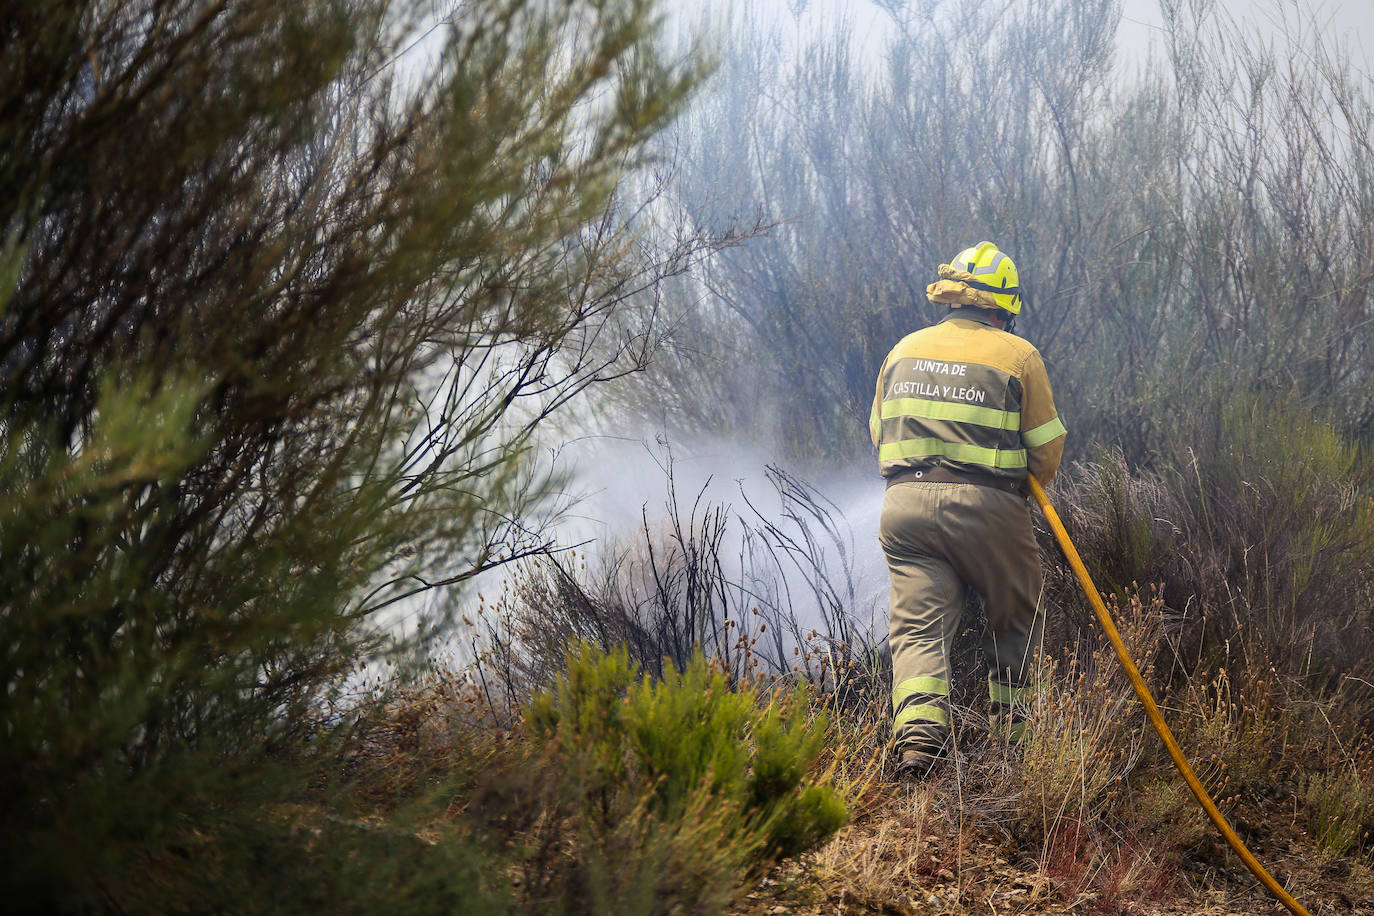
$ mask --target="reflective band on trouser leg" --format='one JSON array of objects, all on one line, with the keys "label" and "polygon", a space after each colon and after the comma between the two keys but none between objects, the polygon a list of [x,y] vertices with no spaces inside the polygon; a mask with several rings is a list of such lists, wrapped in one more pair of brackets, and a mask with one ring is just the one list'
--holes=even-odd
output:
[{"label": "reflective band on trouser leg", "polygon": [[1024,741],[1028,730],[1028,724],[1026,720],[1011,711],[1011,707],[995,705],[989,715],[989,724],[993,733],[1009,743],[1018,743]]},{"label": "reflective band on trouser leg", "polygon": [[932,704],[917,704],[913,703],[903,707],[894,717],[894,727],[911,722],[926,722],[933,723],[943,726],[949,726],[949,713],[943,706]]},{"label": "reflective band on trouser leg", "polygon": [[893,692],[894,711],[900,708],[905,700],[914,695],[929,695],[935,697],[948,697],[950,689],[948,681],[942,678],[923,676],[909,678],[897,684]]}]

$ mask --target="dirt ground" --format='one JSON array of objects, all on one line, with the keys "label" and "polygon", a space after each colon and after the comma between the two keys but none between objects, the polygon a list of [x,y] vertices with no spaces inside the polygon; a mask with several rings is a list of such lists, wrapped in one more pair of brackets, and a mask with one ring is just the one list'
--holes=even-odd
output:
[{"label": "dirt ground", "polygon": [[[746,916],[785,914],[891,914],[895,916],[1016,916],[1020,914],[1124,916],[1255,916],[1287,913],[1221,840],[1201,844],[1181,862],[1157,863],[1125,844],[1114,855],[1098,856],[1088,866],[1070,850],[1048,849],[1032,854],[1020,847],[1010,831],[992,824],[971,824],[957,815],[957,788],[944,783],[882,788],[871,804],[828,844],[800,861],[775,869],[739,902],[733,912]],[[1350,898],[1350,863],[1315,864],[1303,858],[1300,845],[1280,818],[1274,818],[1269,836],[1244,837],[1258,858],[1311,914],[1374,914],[1374,897]]]}]

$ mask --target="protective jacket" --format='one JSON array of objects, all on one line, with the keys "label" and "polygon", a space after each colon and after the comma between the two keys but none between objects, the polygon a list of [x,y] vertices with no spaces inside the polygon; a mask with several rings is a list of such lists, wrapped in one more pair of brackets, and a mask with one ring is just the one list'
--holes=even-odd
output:
[{"label": "protective jacket", "polygon": [[870,422],[871,438],[879,450],[880,471],[886,479],[905,471],[938,466],[962,473],[1024,483],[1028,470],[1046,485],[1055,474],[1061,459],[1066,431],[1057,414],[1047,373],[1038,350],[1026,340],[994,327],[988,314],[978,307],[955,308],[941,323],[907,335],[891,350],[879,374]]}]

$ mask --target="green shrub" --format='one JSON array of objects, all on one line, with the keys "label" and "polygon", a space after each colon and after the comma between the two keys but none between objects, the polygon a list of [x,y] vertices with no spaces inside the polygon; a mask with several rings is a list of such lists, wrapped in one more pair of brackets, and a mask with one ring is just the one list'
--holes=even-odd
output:
[{"label": "green shrub", "polygon": [[[566,674],[553,689],[533,699],[526,719],[531,733],[548,748],[559,794],[576,824],[584,894],[616,903],[617,912],[650,912],[652,902],[671,893],[675,904],[714,911],[725,904],[739,879],[777,858],[796,855],[830,836],[848,816],[837,790],[806,781],[825,735],[825,721],[808,719],[803,687],[764,703],[755,688],[728,684],[724,675],[696,652],[683,670],[670,669],[661,680],[641,679],[623,647],[604,654],[584,644],[570,652]],[[697,875],[695,886],[681,878]]]}]

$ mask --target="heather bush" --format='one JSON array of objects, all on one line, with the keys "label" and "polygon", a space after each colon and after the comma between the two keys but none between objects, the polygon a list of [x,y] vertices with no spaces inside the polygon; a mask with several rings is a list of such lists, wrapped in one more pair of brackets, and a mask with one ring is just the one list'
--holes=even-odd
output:
[{"label": "heather bush", "polygon": [[641,678],[623,649],[602,655],[584,644],[570,653],[566,672],[554,689],[534,699],[527,717],[534,737],[556,744],[576,761],[581,789],[591,798],[623,786],[650,791],[649,812],[665,819],[679,818],[696,793],[704,791],[740,819],[733,832],[762,856],[792,855],[832,832],[844,821],[844,807],[832,790],[811,785],[806,778],[825,738],[826,718],[811,718],[803,685],[763,702],[757,690],[747,685],[731,686],[724,672],[696,652],[683,669],[669,668],[661,679]]},{"label": "heather bush", "polygon": [[847,818],[846,802],[818,764],[829,727],[801,685],[782,692],[734,682],[697,652],[684,670],[668,664],[659,678],[634,665],[624,647],[607,652],[581,642],[566,655],[564,673],[524,703],[523,719],[489,716],[491,699],[471,667],[459,673],[439,665],[405,689],[372,695],[340,762],[321,772],[351,798],[354,814],[339,826],[375,829],[383,835],[448,847],[442,854],[478,876],[474,899],[498,912],[648,914],[672,911],[718,914],[772,864],[807,851],[827,840]]},{"label": "heather bush", "polygon": [[668,665],[662,678],[642,677],[623,648],[603,653],[584,643],[570,651],[565,673],[552,689],[533,698],[526,717],[530,734],[550,752],[543,765],[557,805],[576,833],[576,883],[597,912],[657,912],[670,905],[716,912],[730,897],[743,876],[780,857],[795,856],[829,837],[847,818],[845,805],[836,789],[814,782],[809,774],[826,735],[825,717],[811,718],[803,687],[766,699],[748,684],[731,686],[723,672],[697,652],[682,670]]}]

